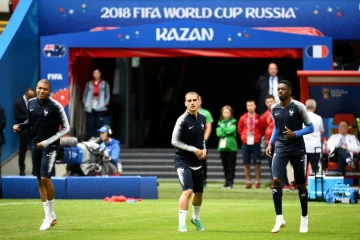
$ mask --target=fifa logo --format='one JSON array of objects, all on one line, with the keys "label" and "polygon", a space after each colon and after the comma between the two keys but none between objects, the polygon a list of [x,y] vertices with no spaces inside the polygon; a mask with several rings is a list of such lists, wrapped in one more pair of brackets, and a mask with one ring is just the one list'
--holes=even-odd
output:
[{"label": "fifa logo", "polygon": [[323,96],[324,99],[328,99],[329,97],[329,89],[327,88],[322,88],[322,92]]},{"label": "fifa logo", "polygon": [[44,110],[44,115],[46,118],[48,114],[48,110]]}]

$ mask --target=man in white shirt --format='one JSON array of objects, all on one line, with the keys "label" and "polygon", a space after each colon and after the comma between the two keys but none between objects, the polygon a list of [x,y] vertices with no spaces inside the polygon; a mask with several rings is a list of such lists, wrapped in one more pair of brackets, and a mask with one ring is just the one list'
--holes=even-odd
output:
[{"label": "man in white shirt", "polygon": [[319,172],[319,164],[321,149],[321,136],[324,132],[323,122],[322,117],[314,113],[316,109],[316,101],[312,99],[308,99],[306,102],[306,107],[308,115],[314,127],[314,132],[310,134],[306,135],[303,136],[305,144],[307,157],[307,162],[311,164],[311,168],[313,173],[315,173]]},{"label": "man in white shirt", "polygon": [[348,133],[349,127],[349,123],[345,121],[341,121],[338,128],[340,133],[336,134],[333,134],[324,145],[324,149],[329,151],[329,159],[335,157],[337,158],[338,164],[338,171],[345,174],[345,167],[347,163],[353,170],[357,168],[357,161],[354,161],[353,154],[360,152],[360,145],[359,141],[356,136]]}]

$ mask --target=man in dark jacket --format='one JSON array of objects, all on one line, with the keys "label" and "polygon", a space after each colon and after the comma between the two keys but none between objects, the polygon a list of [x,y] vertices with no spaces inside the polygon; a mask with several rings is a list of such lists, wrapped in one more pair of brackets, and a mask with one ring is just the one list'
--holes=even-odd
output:
[{"label": "man in dark jacket", "polygon": [[[14,114],[17,124],[22,123],[26,121],[28,117],[28,100],[35,97],[35,92],[32,88],[28,88],[23,96],[15,101],[14,108]],[[25,176],[25,160],[26,154],[31,138],[31,129],[22,129],[19,133],[20,140],[19,155],[19,166],[20,174],[21,176]]]},{"label": "man in dark jacket", "polygon": [[283,77],[278,75],[278,69],[276,64],[274,63],[270,63],[268,69],[268,73],[259,77],[256,84],[256,92],[258,101],[257,104],[259,112],[262,114],[267,110],[267,108],[265,104],[265,99],[267,95],[273,95],[275,98],[275,103],[279,102],[277,91],[278,82],[284,79],[283,78]]},{"label": "man in dark jacket", "polygon": [[4,128],[5,130],[6,124],[6,117],[4,109],[0,106],[0,163],[1,165],[2,151],[2,147],[5,143]]}]

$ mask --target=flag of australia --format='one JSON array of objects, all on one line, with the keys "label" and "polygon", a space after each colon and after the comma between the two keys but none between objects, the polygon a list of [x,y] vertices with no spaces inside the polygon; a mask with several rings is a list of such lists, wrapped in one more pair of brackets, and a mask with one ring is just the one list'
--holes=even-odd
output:
[{"label": "flag of australia", "polygon": [[66,53],[66,49],[64,45],[52,44],[46,44],[44,47],[43,52],[45,56],[50,57],[64,57]]}]

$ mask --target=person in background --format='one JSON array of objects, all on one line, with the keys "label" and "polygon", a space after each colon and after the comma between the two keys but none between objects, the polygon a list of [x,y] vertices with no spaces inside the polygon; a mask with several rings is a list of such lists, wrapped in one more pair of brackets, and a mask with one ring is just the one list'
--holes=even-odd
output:
[{"label": "person in background", "polygon": [[87,83],[84,91],[83,98],[84,109],[86,113],[87,139],[89,139],[93,137],[97,137],[97,131],[103,124],[103,120],[109,104],[110,100],[110,89],[109,85],[105,80],[101,78],[101,73],[99,69],[95,69],[93,72],[93,79]]},{"label": "person in background", "polygon": [[268,73],[264,74],[265,75],[260,76],[256,83],[256,92],[258,95],[258,103],[259,107],[258,110],[262,115],[267,109],[267,108],[265,104],[265,99],[267,95],[273,95],[275,99],[275,103],[279,102],[278,93],[277,95],[278,82],[284,79],[283,78],[282,76],[278,75],[278,69],[276,64],[274,63],[270,63],[268,67]]},{"label": "person in background", "polygon": [[120,148],[119,141],[115,139],[111,138],[112,131],[110,127],[106,125],[102,127],[97,131],[100,133],[100,141],[101,139],[100,149],[103,153],[104,158],[102,163],[101,166],[102,166],[101,175],[105,175],[116,174],[118,171],[118,163],[120,163]]},{"label": "person in background", "polygon": [[[27,88],[23,96],[15,101],[14,108],[14,116],[17,123],[22,123],[26,121],[28,117],[28,101],[33,98],[35,97],[35,90],[31,88]],[[25,160],[26,154],[29,144],[31,140],[31,130],[29,129],[22,129],[19,133],[20,143],[19,152],[18,165],[19,163],[20,176],[25,176]],[[34,175],[34,170],[33,173]]]},{"label": "person in background", "polygon": [[324,132],[323,122],[322,117],[314,113],[316,109],[316,101],[312,99],[308,99],[305,104],[307,111],[307,113],[310,119],[314,126],[314,132],[310,134],[306,135],[303,136],[305,144],[306,149],[307,161],[307,168],[308,170],[308,165],[310,162],[311,166],[312,172],[315,173],[319,172],[319,164],[321,149],[321,136]]},{"label": "person in background", "polygon": [[324,150],[329,151],[329,159],[334,157],[337,158],[338,166],[338,171],[345,175],[345,167],[347,163],[353,170],[358,167],[356,161],[354,161],[353,156],[354,153],[360,153],[360,144],[358,140],[355,135],[348,133],[349,129],[349,123],[346,121],[340,121],[338,128],[340,133],[331,135],[328,141],[324,142],[324,147],[323,145]]},{"label": "person in background", "polygon": [[[265,130],[265,141],[267,146],[269,144],[273,129],[274,129],[274,123],[273,119],[271,115],[271,106],[275,104],[275,99],[273,95],[267,95],[265,99],[265,104],[267,107],[267,111],[263,114]],[[272,157],[266,156],[266,158],[268,162],[270,170],[271,173],[272,171],[272,167],[271,169],[272,163]]]},{"label": "person in background", "polygon": [[[0,105],[0,163],[1,165],[2,155],[2,146],[6,143],[5,140],[4,130],[6,126],[6,119],[5,110]],[[1,196],[1,192],[0,194]]]},{"label": "person in background", "polygon": [[235,175],[236,161],[236,157],[238,149],[236,129],[237,128],[236,124],[236,120],[233,116],[233,110],[230,106],[226,105],[221,109],[220,114],[220,118],[218,122],[218,125],[216,129],[216,134],[219,139],[218,149],[222,162],[224,172],[225,180],[225,185],[221,188],[228,189],[234,188],[233,187]]},{"label": "person in background", "polygon": [[243,159],[245,167],[246,186],[248,189],[252,187],[250,173],[250,166],[251,162],[255,165],[256,185],[255,183],[256,188],[260,188],[260,177],[261,171],[260,167],[261,161],[261,149],[260,144],[261,140],[264,130],[264,119],[260,115],[255,112],[256,108],[255,101],[251,100],[247,100],[246,107],[248,112],[241,116],[238,122],[238,132],[240,136],[242,143],[242,151]]},{"label": "person in background", "polygon": [[[199,101],[200,107],[199,112],[205,115],[206,121],[204,132],[204,137],[206,144],[210,136],[212,129],[212,124],[214,121],[212,116],[210,112],[202,107],[202,98],[203,97],[199,96]],[[207,175],[207,158],[205,158],[205,159],[201,161],[202,165],[203,176],[204,180],[204,188],[206,187]]]}]

